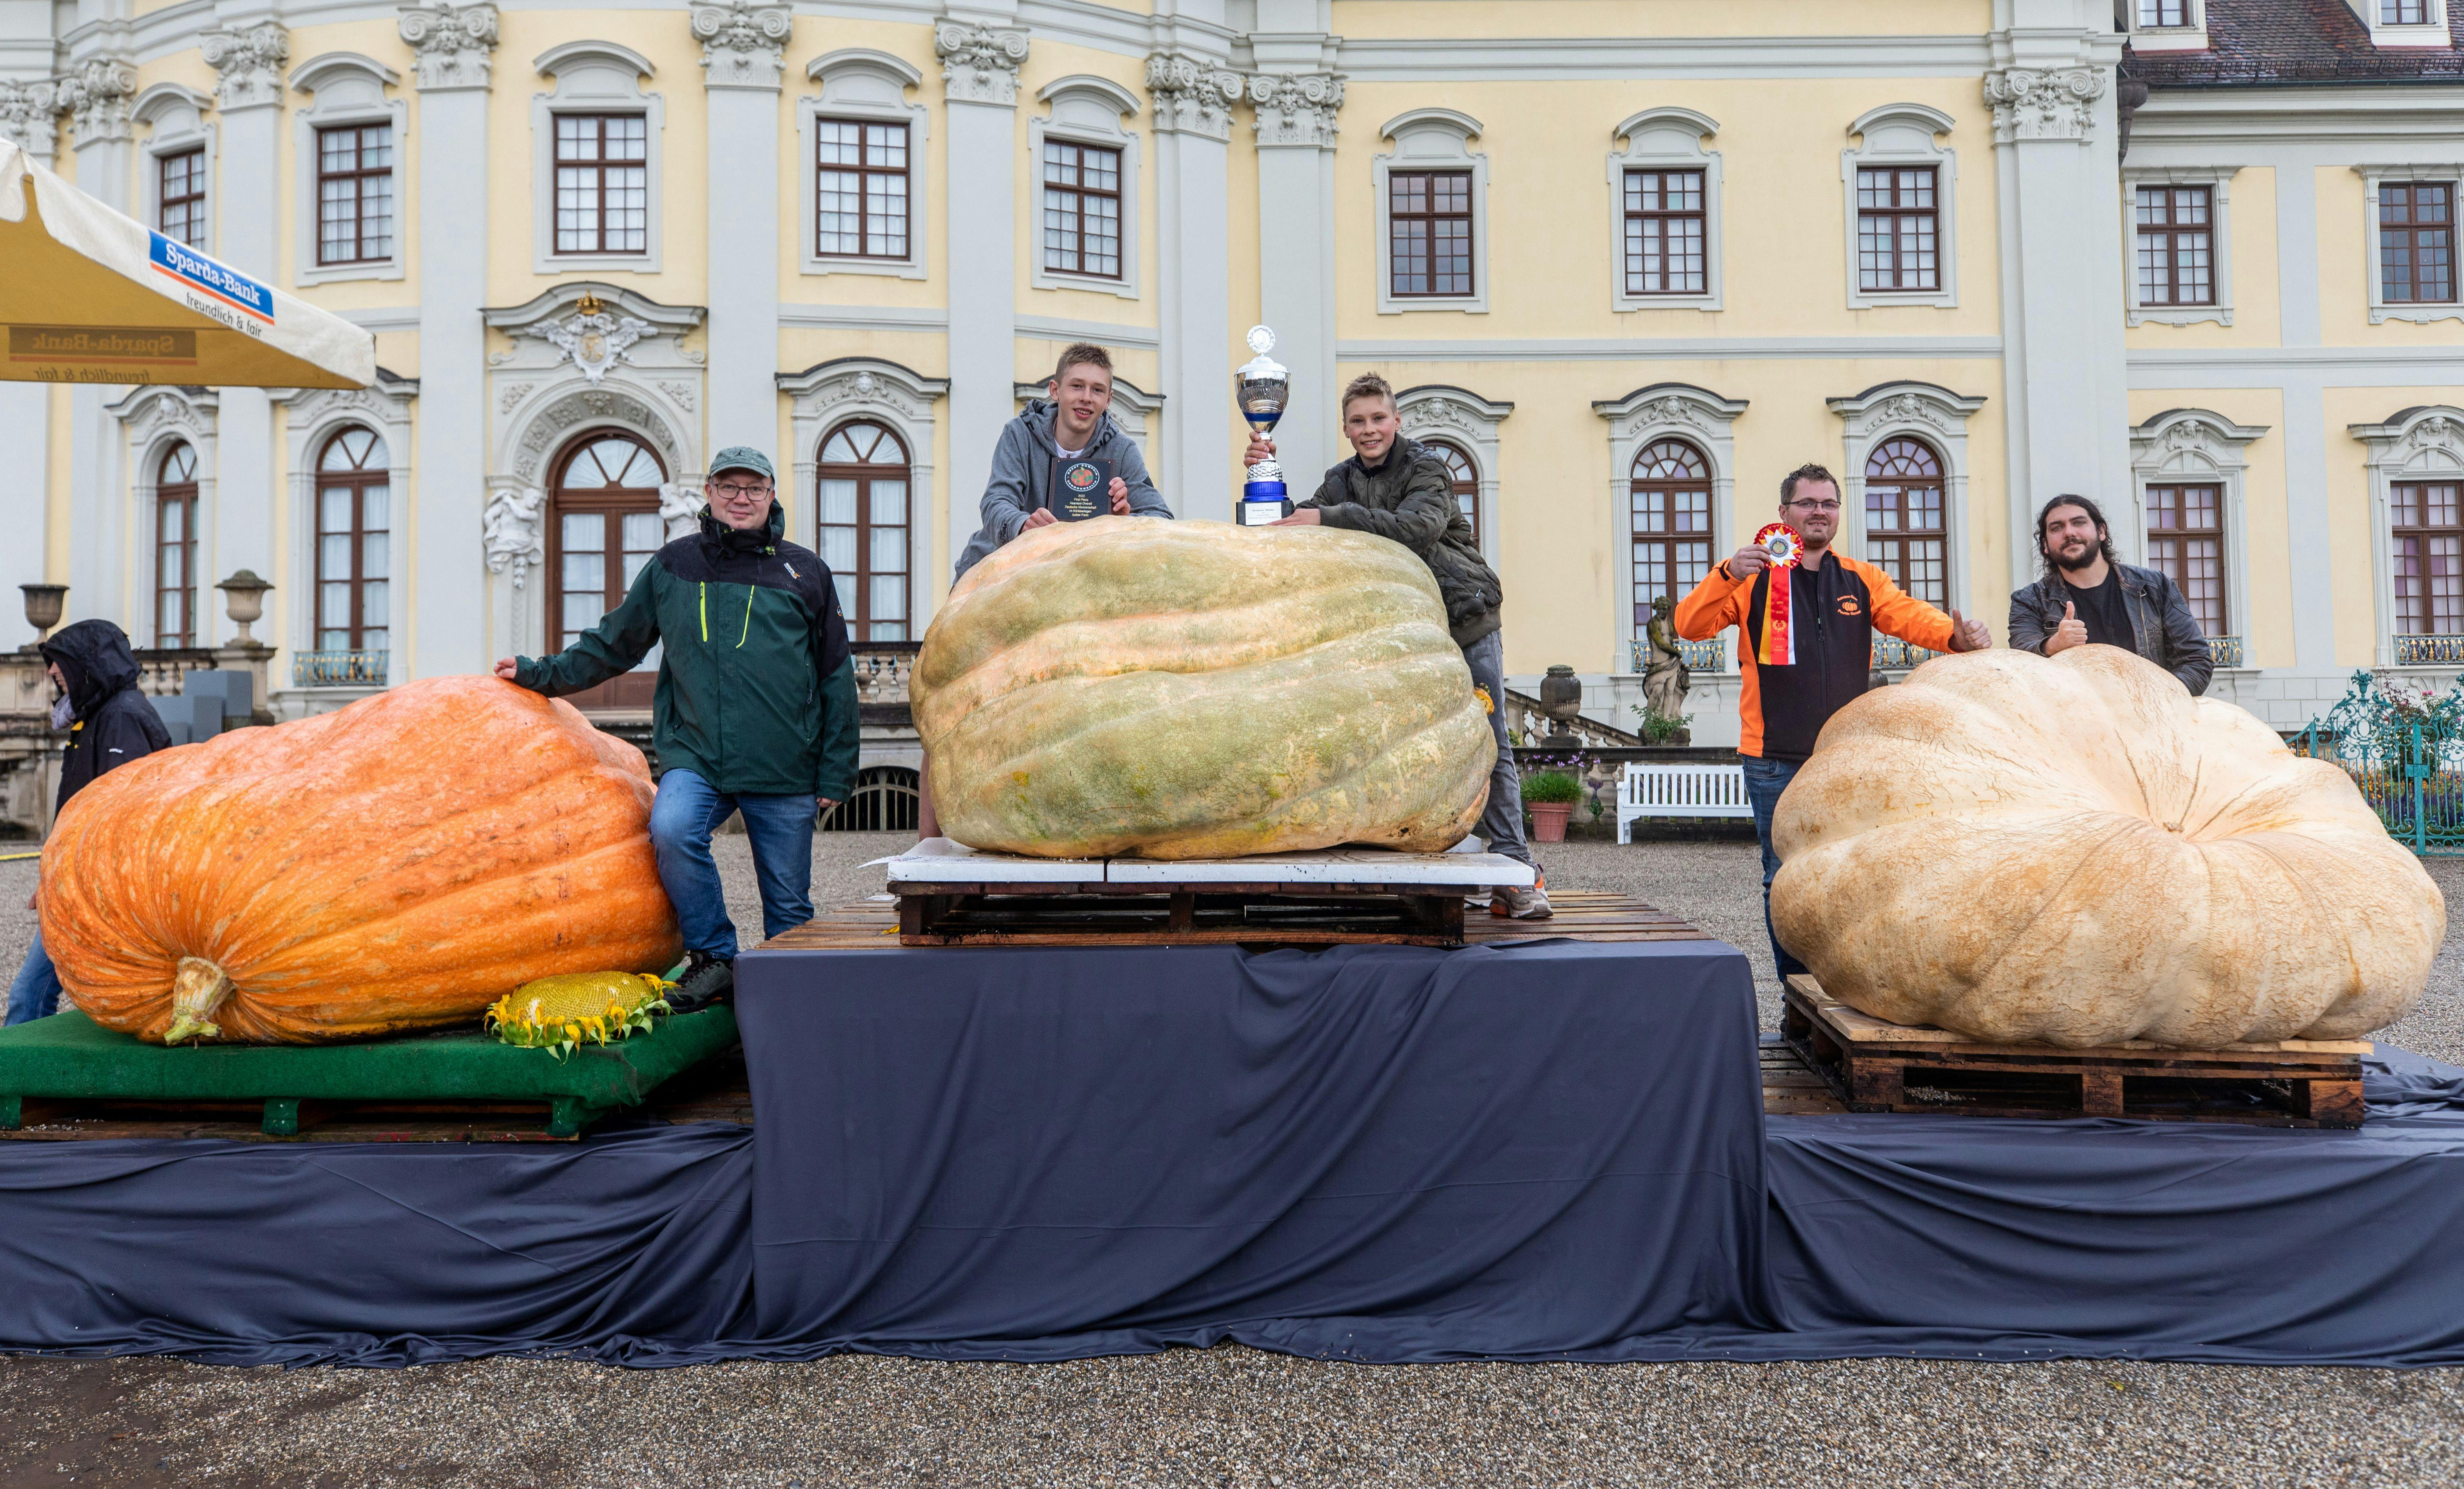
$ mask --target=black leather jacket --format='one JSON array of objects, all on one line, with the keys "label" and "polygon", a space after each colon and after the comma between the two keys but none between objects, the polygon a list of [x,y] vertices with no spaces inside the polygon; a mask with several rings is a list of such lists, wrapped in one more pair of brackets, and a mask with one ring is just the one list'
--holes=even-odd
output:
[{"label": "black leather jacket", "polygon": [[[2204,633],[2176,586],[2161,571],[2119,563],[2112,565],[2121,579],[2137,654],[2172,673],[2194,697],[2203,694],[2212,677],[2213,660]],[[2013,648],[2043,652],[2045,642],[2061,622],[2064,606],[2072,599],[2061,577],[2055,573],[2012,595],[2007,642]]]}]

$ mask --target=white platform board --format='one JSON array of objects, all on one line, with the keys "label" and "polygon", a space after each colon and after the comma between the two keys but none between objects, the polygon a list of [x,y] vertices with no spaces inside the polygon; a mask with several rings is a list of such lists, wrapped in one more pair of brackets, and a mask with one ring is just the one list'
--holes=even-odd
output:
[{"label": "white platform board", "polygon": [[1063,860],[1033,858],[978,850],[941,837],[923,841],[903,854],[873,862],[886,866],[890,885],[979,883],[1029,884],[1199,885],[1209,883],[1287,885],[1301,890],[1311,885],[1413,885],[1461,887],[1466,891],[1534,885],[1532,868],[1502,855],[1484,853],[1404,853],[1368,848],[1349,848],[1224,859],[1165,861],[1123,858]]}]

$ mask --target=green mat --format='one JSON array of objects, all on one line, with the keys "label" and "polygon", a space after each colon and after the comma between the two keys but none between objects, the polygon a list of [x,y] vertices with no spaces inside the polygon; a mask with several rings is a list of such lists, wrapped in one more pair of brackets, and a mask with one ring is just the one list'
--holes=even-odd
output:
[{"label": "green mat", "polygon": [[104,1028],[76,1011],[0,1029],[0,1128],[18,1128],[24,1098],[266,1103],[265,1131],[280,1136],[295,1130],[301,1099],[363,1102],[540,1101],[551,1104],[551,1133],[568,1136],[614,1107],[639,1105],[655,1086],[737,1041],[733,1009],[722,1006],[689,1015],[658,1018],[655,1029],[606,1046],[585,1045],[561,1062],[545,1050],[506,1045],[492,1035],[469,1030],[324,1046],[190,1045],[165,1049]]}]

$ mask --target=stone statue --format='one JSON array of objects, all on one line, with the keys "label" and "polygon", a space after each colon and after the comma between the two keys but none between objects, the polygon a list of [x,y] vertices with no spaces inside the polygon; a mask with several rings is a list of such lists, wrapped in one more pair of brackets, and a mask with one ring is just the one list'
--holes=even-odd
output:
[{"label": "stone statue", "polygon": [[483,516],[483,551],[489,572],[501,573],[512,566],[516,588],[522,587],[525,568],[541,560],[541,523],[545,502],[544,493],[535,488],[517,490],[499,490],[492,493]]},{"label": "stone statue", "polygon": [[1642,684],[1647,710],[1651,712],[1673,722],[1684,718],[1684,698],[1690,688],[1690,670],[1683,660],[1672,624],[1673,598],[1662,594],[1652,601],[1652,615],[1645,631],[1649,657]]}]

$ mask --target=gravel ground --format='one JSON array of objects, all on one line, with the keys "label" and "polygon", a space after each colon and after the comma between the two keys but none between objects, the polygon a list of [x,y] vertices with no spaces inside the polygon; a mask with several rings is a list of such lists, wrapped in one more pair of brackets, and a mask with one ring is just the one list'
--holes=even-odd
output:
[{"label": "gravel ground", "polygon": [[[821,1489],[826,1485],[2443,1485],[2464,1481],[2464,1371],[2261,1369],[2083,1362],[2015,1366],[1882,1360],[1769,1365],[1361,1367],[1228,1347],[1054,1365],[950,1365],[855,1355],[803,1365],[734,1364],[657,1372],[514,1359],[391,1371],[229,1369],[154,1359],[92,1362],[0,1357],[0,1489],[66,1483],[289,1489],[395,1486]],[[1552,887],[1627,891],[1692,919],[1754,958],[1767,1025],[1776,1014],[1751,842],[1546,844],[1540,854]],[[2464,1063],[2464,954],[2452,935],[2423,1003],[2386,1038],[2423,1053]],[[879,882],[862,863],[902,845],[895,836],[826,836],[816,848],[816,902],[870,892]],[[0,965],[14,966],[32,924],[23,908],[34,865],[0,862]],[[749,933],[759,918],[744,840],[722,836],[717,844],[733,913]],[[2451,899],[2464,888],[2464,861],[2430,863]]]}]

